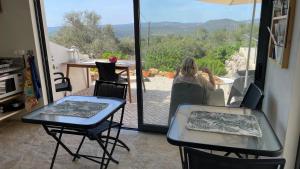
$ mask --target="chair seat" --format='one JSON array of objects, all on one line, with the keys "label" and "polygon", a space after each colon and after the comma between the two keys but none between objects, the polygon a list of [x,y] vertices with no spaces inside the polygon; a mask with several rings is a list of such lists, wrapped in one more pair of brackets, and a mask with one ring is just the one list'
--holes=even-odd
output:
[{"label": "chair seat", "polygon": [[120,77],[119,76],[117,84],[118,83],[127,84],[128,82],[128,78]]},{"label": "chair seat", "polygon": [[72,91],[72,89],[71,89],[69,84],[67,82],[65,83],[61,83],[55,84],[55,86],[56,92],[67,91]]},{"label": "chair seat", "polygon": [[[92,129],[89,129],[87,135],[90,140],[96,140],[101,133],[108,130],[109,128],[109,124],[110,122],[108,121],[106,121],[102,123],[96,127]],[[120,123],[116,122],[112,122],[112,128],[120,126]]]}]

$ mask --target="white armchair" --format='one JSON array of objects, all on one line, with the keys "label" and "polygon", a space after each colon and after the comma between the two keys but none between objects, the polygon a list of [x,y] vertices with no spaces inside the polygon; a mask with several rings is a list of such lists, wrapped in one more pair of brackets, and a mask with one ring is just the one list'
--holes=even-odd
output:
[{"label": "white armchair", "polygon": [[225,106],[225,98],[223,89],[217,89],[213,91],[208,91],[207,96],[208,94],[208,98],[207,105],[214,106]]}]

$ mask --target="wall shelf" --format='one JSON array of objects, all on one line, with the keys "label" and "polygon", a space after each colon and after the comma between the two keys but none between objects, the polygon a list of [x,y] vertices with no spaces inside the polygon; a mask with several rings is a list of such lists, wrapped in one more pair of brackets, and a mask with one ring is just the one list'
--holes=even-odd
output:
[{"label": "wall shelf", "polygon": [[0,121],[2,121],[8,118],[21,113],[25,111],[25,109],[20,109],[20,110],[3,113],[0,113]]},{"label": "wall shelf", "polygon": [[281,66],[281,68],[286,69],[288,68],[292,38],[293,32],[294,20],[295,12],[296,0],[274,0],[273,2],[275,7],[273,9],[273,15],[272,19],[271,26],[267,28],[269,30],[270,36],[268,54],[269,59],[271,59]]},{"label": "wall shelf", "polygon": [[19,98],[25,95],[22,93],[18,93],[20,94],[16,94],[11,96],[5,97],[7,98],[0,99],[0,103],[2,103],[15,99]]},{"label": "wall shelf", "polygon": [[289,17],[286,15],[281,16],[273,17],[273,20],[277,20],[286,19]]}]

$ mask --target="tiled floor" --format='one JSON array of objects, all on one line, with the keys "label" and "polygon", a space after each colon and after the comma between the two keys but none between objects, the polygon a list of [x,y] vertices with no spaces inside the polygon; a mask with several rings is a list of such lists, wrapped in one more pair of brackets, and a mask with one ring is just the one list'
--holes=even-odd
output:
[{"label": "tiled floor", "polygon": [[[0,169],[47,169],[49,168],[55,145],[55,141],[45,133],[42,127],[38,125],[25,124],[17,120],[11,120],[0,123]],[[120,137],[130,147],[131,151],[129,152],[122,148],[118,147],[114,154],[115,158],[121,162],[117,165],[110,162],[108,169],[177,169],[181,168],[179,152],[177,148],[168,144],[164,135],[151,134],[138,132],[136,131],[122,130]],[[99,168],[99,165],[95,163],[82,158],[77,161],[73,162],[71,157],[67,152],[60,148],[58,152],[57,159],[54,166],[54,169],[92,169]],[[96,155],[102,152],[96,143],[87,140],[82,148],[82,152],[88,154]],[[67,135],[62,138],[73,151],[80,141],[80,137]]]}]

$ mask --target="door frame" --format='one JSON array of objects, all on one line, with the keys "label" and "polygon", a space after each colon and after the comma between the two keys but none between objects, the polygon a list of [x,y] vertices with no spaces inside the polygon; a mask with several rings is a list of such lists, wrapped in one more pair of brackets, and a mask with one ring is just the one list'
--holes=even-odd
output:
[{"label": "door frame", "polygon": [[35,17],[36,21],[36,25],[38,32],[38,36],[42,59],[42,61],[43,65],[42,65],[44,73],[47,96],[48,104],[53,102],[53,94],[52,90],[51,77],[49,65],[46,39],[45,35],[44,24],[42,9],[40,0],[33,0],[34,6]]},{"label": "door frame", "polygon": [[[142,78],[142,68],[140,44],[140,32],[141,28],[140,23],[140,0],[133,0],[134,10],[134,23],[135,45],[136,64],[137,84],[137,92],[138,114],[138,130],[143,131],[165,133],[168,131],[168,126],[157,125],[153,124],[144,124],[143,105],[143,101]],[[267,31],[266,27],[271,25],[271,15],[270,9],[271,11],[273,6],[272,1],[262,1],[260,23],[258,44],[255,75],[254,83],[258,85],[262,90],[264,89],[265,79],[267,64],[268,57],[267,56],[268,50],[269,34]]]},{"label": "door frame", "polygon": [[[143,106],[143,100],[142,77],[142,70],[141,53],[140,46],[141,48],[140,39],[140,32],[141,28],[140,23],[140,0],[133,0],[134,26],[135,51],[136,61],[137,88],[137,102],[138,130],[143,131],[161,133],[166,133],[168,130],[168,126],[149,124],[144,123]],[[264,86],[266,71],[268,57],[267,56],[267,48],[269,37],[266,27],[270,25],[271,21],[271,17],[269,12],[272,8],[272,1],[262,1],[261,13],[259,35],[258,48],[257,57],[257,61],[255,73],[255,82],[263,91]],[[38,32],[41,51],[43,64],[43,68],[45,76],[45,80],[47,93],[48,102],[51,103],[53,102],[53,95],[52,91],[51,78],[49,66],[48,56],[46,43],[44,26],[43,21],[43,17],[41,7],[41,0],[33,0],[35,9],[35,14]]]}]

